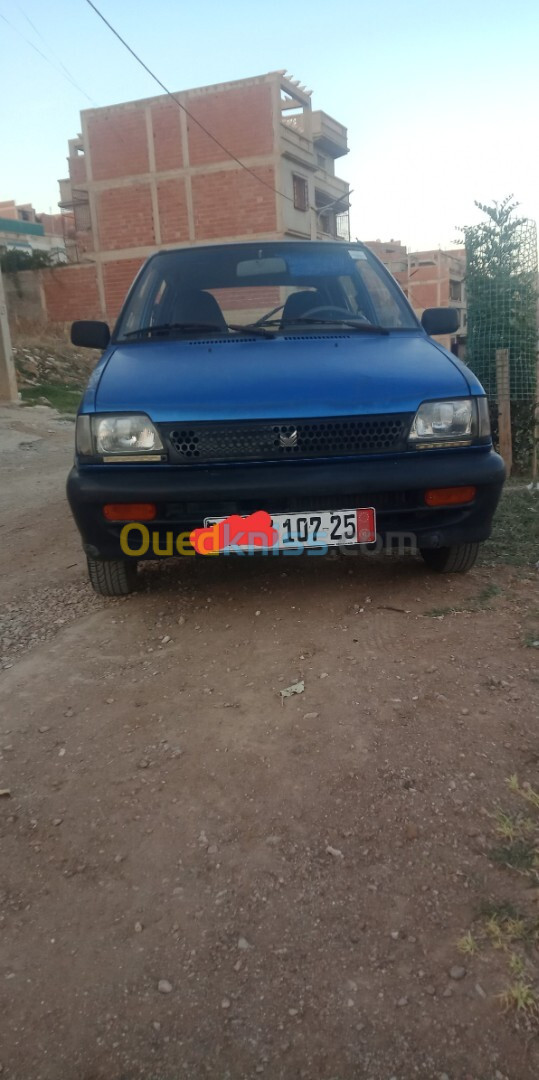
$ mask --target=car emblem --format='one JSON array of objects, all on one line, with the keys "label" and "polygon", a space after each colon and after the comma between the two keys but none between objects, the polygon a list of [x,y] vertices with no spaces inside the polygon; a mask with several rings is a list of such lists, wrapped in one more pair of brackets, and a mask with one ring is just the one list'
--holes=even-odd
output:
[{"label": "car emblem", "polygon": [[297,446],[298,438],[298,432],[294,428],[289,434],[283,433],[280,434],[279,439],[280,446],[284,448]]}]

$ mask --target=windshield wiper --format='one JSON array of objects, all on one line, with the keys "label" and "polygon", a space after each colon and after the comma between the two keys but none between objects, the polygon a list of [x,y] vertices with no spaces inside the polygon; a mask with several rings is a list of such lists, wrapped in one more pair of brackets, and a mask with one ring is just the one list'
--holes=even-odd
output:
[{"label": "windshield wiper", "polygon": [[[183,322],[179,323],[169,323],[147,326],[123,333],[121,340],[132,337],[141,336],[164,336],[175,331],[184,331],[188,333],[200,332],[205,333],[223,333],[223,327],[219,325],[194,322]],[[271,338],[275,337],[275,333],[255,325],[227,324],[227,328],[236,331]]]},{"label": "windshield wiper", "polygon": [[[276,319],[267,320],[264,325],[256,323],[248,324],[227,324],[228,329],[241,333],[249,334],[271,339],[275,337],[277,330],[303,324],[318,326],[324,326],[330,329],[336,326],[345,326],[361,332],[374,333],[386,335],[390,332],[382,326],[361,320],[352,319],[327,319],[303,316],[288,320]],[[121,336],[120,341],[133,337],[141,337],[166,336],[176,331],[188,333],[203,333],[218,334],[223,332],[223,327],[215,324],[196,322],[179,322],[151,325],[128,331]]]},{"label": "windshield wiper", "polygon": [[279,329],[287,329],[293,325],[309,324],[316,326],[325,326],[329,329],[339,326],[345,326],[363,332],[388,335],[389,329],[377,324],[355,318],[345,319],[326,319],[304,316],[299,316],[295,318],[283,320],[279,318],[275,319],[265,319],[263,323],[246,324],[242,329],[255,333],[265,327],[271,327]]},{"label": "windshield wiper", "polygon": [[131,337],[146,335],[152,336],[160,334],[164,336],[169,333],[176,330],[191,332],[222,332],[222,327],[215,324],[211,324],[196,322],[180,322],[178,323],[168,323],[148,326],[129,331],[123,334],[121,340]]},{"label": "windshield wiper", "polygon": [[363,332],[387,335],[390,330],[380,325],[358,319],[335,319],[337,318],[327,319],[304,316],[299,316],[289,320],[281,321],[281,326],[286,327],[298,324],[308,324],[320,326],[323,325],[329,328],[336,326],[345,326]]},{"label": "windshield wiper", "polygon": [[267,338],[274,338],[276,333],[266,329],[262,326],[255,323],[253,324],[228,324],[228,328],[235,331]]}]

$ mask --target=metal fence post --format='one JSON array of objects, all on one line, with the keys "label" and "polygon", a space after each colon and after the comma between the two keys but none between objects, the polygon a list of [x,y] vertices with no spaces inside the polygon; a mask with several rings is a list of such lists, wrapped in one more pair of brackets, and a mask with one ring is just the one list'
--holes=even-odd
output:
[{"label": "metal fence post", "polygon": [[498,419],[499,450],[506,464],[507,476],[510,476],[512,468],[512,445],[511,422],[509,349],[496,349],[496,376]]},{"label": "metal fence post", "polygon": [[533,448],[532,459],[532,481],[536,482],[537,478],[539,461],[539,354],[538,352],[536,364],[536,390],[534,406]]}]

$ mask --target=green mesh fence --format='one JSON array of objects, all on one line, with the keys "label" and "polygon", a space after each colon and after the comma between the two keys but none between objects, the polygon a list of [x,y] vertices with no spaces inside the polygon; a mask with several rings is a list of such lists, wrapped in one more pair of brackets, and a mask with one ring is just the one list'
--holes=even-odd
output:
[{"label": "green mesh fence", "polygon": [[496,349],[509,349],[510,399],[516,402],[534,402],[536,393],[537,337],[537,277],[538,273],[537,230],[534,222],[513,216],[515,206],[507,199],[491,208],[476,203],[487,216],[487,222],[464,229],[466,250],[467,338],[466,361],[481,381],[491,401],[497,401],[496,368]]}]

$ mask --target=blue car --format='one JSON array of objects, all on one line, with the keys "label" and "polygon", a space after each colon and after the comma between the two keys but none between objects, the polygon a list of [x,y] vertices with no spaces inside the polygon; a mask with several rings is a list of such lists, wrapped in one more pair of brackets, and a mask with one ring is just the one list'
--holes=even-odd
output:
[{"label": "blue car", "polygon": [[104,322],[76,322],[72,328],[72,343],[104,350],[83,396],[76,424],[76,458],[67,483],[69,503],[82,538],[91,584],[100,595],[125,595],[136,586],[138,560],[214,553],[321,554],[332,546],[375,550],[394,546],[418,549],[430,570],[466,573],[476,560],[480,543],[488,538],[504,480],[504,462],[493,450],[485,391],[470,370],[430,336],[455,332],[459,318],[454,308],[426,309],[420,323],[393,278],[364,244],[282,240],[165,250],[150,256],[135,279],[112,334]]}]

